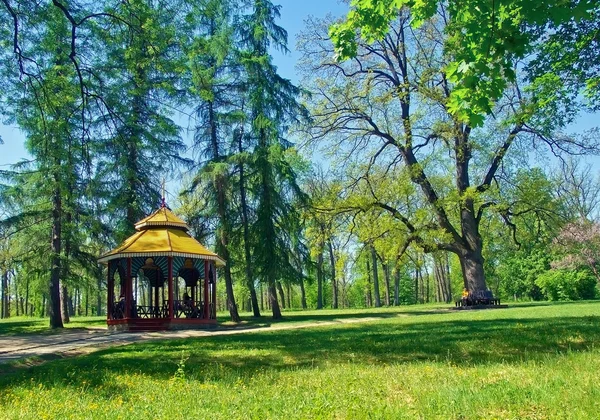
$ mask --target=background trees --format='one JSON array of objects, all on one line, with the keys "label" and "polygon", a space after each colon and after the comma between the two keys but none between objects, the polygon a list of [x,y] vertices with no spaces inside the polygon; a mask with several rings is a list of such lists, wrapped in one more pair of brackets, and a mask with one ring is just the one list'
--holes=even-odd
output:
[{"label": "background trees", "polygon": [[[287,31],[278,25],[280,6],[261,0],[234,3],[224,0],[40,1],[5,0],[0,3],[2,44],[0,49],[2,114],[21,128],[33,159],[0,171],[2,204],[0,255],[3,316],[39,313],[50,316],[53,327],[61,327],[61,314],[102,313],[104,276],[93,257],[131,233],[133,223],[159,204],[162,179],[173,180],[177,173],[185,173],[185,186],[179,200],[169,199],[199,236],[227,260],[218,297],[236,322],[242,309],[251,309],[256,316],[269,309],[277,319],[282,309],[396,305],[450,300],[466,286],[472,291],[489,288],[502,298],[569,299],[593,296],[596,264],[578,259],[594,248],[599,181],[575,155],[595,151],[595,132],[579,137],[562,132],[581,108],[593,112],[597,106],[597,2],[531,4],[527,1],[420,4],[356,2],[353,14],[329,33],[330,20],[310,22],[299,40],[305,77],[300,88],[279,74],[270,53],[275,49],[287,51]],[[566,240],[573,225],[590,237],[583,240]],[[297,142],[310,146],[298,152]],[[354,58],[339,63],[340,55]]]}]

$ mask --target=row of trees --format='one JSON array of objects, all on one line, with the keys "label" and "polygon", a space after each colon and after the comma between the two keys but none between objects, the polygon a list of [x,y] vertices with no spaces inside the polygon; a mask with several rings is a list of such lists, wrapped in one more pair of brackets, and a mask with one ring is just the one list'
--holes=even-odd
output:
[{"label": "row of trees", "polygon": [[[185,171],[178,212],[186,219],[200,241],[210,242],[228,263],[221,274],[222,302],[236,322],[240,305],[259,317],[266,307],[281,318],[280,306],[313,307],[373,306],[451,300],[465,287],[472,291],[492,288],[498,296],[561,299],[594,297],[597,274],[595,255],[598,182],[569,156],[597,151],[597,132],[567,136],[563,131],[580,109],[595,110],[598,67],[588,50],[599,42],[596,29],[600,7],[596,2],[548,5],[551,22],[511,14],[508,5],[474,1],[489,23],[484,29],[488,55],[481,55],[480,44],[458,42],[480,35],[482,15],[466,15],[462,5],[443,2],[425,10],[410,5],[369,8],[377,2],[359,2],[347,23],[312,19],[299,39],[303,77],[300,89],[278,74],[269,52],[273,49],[287,51],[287,33],[277,23],[280,8],[267,0],[236,2],[226,0],[26,1],[2,0],[2,48],[2,113],[26,134],[26,147],[33,158],[1,172],[0,274],[2,279],[2,314],[46,314],[55,328],[78,311],[101,313],[105,295],[102,270],[95,262],[96,255],[133,233],[133,224],[158,205],[161,179]],[[537,168],[536,161],[549,156],[555,156],[556,173]],[[317,162],[299,154],[292,140],[305,143]],[[194,134],[191,146],[182,140],[187,130]],[[323,159],[329,159],[327,172],[318,168]],[[506,37],[517,39],[521,49],[506,41]]]}]

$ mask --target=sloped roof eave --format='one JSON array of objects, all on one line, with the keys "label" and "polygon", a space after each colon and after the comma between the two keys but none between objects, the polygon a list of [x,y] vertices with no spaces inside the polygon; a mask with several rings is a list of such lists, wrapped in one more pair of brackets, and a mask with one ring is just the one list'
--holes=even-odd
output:
[{"label": "sloped roof eave", "polygon": [[226,265],[226,261],[215,254],[213,255],[202,254],[173,251],[149,251],[147,252],[122,252],[111,254],[107,254],[97,259],[98,263],[106,264],[111,260],[121,258],[148,257],[156,257],[161,256],[190,258],[210,260],[215,261],[217,266],[221,267]]}]

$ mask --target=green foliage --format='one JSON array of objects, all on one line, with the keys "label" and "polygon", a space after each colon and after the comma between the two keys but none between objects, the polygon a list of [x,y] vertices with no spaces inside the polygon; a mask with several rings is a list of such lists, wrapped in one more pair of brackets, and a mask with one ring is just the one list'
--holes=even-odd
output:
[{"label": "green foliage", "polygon": [[[446,8],[450,17],[443,29],[448,36],[445,41],[445,49],[451,60],[445,70],[449,81],[457,85],[450,96],[448,104],[450,111],[460,119],[475,127],[483,125],[485,116],[492,114],[493,104],[500,99],[508,84],[516,79],[515,69],[517,62],[533,52],[539,52],[541,58],[537,60],[538,73],[553,72],[564,74],[576,74],[579,85],[572,84],[575,90],[583,83],[587,90],[596,84],[598,78],[597,55],[593,53],[599,5],[597,1],[589,0],[566,2],[559,0],[541,2],[529,0],[505,0],[493,3],[486,0],[454,1],[444,3],[436,1],[406,0],[354,0],[345,21],[331,26],[330,35],[335,45],[338,56],[343,60],[357,55],[357,32],[369,43],[383,38],[388,31],[391,23],[404,8],[410,9],[413,26],[417,27],[434,18],[440,7]],[[550,36],[548,42],[536,42],[549,28]]]},{"label": "green foliage", "polygon": [[596,278],[589,272],[585,270],[548,270],[537,277],[535,283],[546,297],[553,301],[592,299],[596,297]]}]

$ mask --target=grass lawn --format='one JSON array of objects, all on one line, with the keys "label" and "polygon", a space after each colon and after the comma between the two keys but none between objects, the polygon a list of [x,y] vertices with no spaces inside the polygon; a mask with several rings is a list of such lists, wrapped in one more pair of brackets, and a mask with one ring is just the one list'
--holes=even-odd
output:
[{"label": "grass lawn", "polygon": [[84,356],[51,361],[38,366],[15,368],[0,375],[0,418],[204,418],[208,419],[417,418],[509,418],[519,419],[568,418],[579,419],[598,418],[600,411],[600,301],[560,304],[515,305],[507,309],[479,311],[446,311],[434,306],[390,308],[384,310],[286,313],[286,322],[328,321],[359,317],[380,318],[362,323],[343,323],[303,329],[281,330],[183,340],[154,341],[107,349]]},{"label": "grass lawn", "polygon": [[[53,330],[49,328],[49,320],[46,318],[42,319],[23,316],[21,317],[15,317],[4,319],[0,319],[0,336],[6,336],[30,334],[58,334],[64,332],[63,330]],[[97,316],[93,317],[71,317],[71,322],[64,325],[66,330],[96,327],[106,327],[106,316]]]}]

